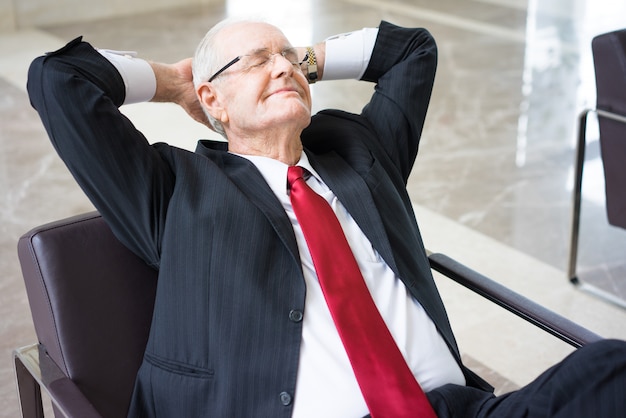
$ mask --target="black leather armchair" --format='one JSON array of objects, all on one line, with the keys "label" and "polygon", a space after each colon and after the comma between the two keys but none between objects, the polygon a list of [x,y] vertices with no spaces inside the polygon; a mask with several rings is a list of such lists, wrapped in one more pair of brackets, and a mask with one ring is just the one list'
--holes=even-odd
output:
[{"label": "black leather armchair", "polygon": [[[81,418],[126,416],[136,373],[140,364],[148,335],[156,286],[156,273],[120,243],[97,213],[88,213],[38,227],[22,236],[18,244],[18,251],[36,332],[39,343],[15,350],[14,357],[19,395],[23,417],[43,417],[41,387],[52,400],[55,415]],[[473,290],[577,348],[601,337],[513,292],[441,254],[430,254],[429,258],[433,269]]]},{"label": "black leather armchair", "polygon": [[25,417],[43,417],[39,386],[44,387],[52,399],[57,416],[80,417],[117,417],[126,416],[135,377],[143,355],[151,320],[156,287],[156,271],[149,267],[120,243],[97,213],[89,213],[41,226],[22,236],[18,244],[18,251],[35,328],[39,343],[16,351],[14,356],[22,411]]}]

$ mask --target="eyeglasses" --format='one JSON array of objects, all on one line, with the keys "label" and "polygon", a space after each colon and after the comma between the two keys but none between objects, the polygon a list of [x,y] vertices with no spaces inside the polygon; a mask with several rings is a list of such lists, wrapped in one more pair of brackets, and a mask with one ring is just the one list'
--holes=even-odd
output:
[{"label": "eyeglasses", "polygon": [[242,70],[244,72],[256,69],[260,69],[273,62],[275,55],[280,55],[291,63],[295,67],[299,69],[301,65],[305,62],[306,58],[302,61],[298,61],[297,52],[295,48],[289,48],[277,53],[273,53],[266,49],[261,49],[249,54],[238,56],[232,60],[220,69],[209,78],[208,82],[212,81],[226,70],[238,62],[241,61],[243,67]]}]

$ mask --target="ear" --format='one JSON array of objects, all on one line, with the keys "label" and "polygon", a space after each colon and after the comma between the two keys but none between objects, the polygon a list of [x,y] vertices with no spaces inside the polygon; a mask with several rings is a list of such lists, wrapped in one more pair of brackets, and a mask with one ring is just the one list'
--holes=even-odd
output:
[{"label": "ear", "polygon": [[228,115],[222,103],[222,97],[217,89],[211,83],[206,82],[199,85],[196,90],[196,93],[201,104],[207,111],[212,116],[223,124],[228,121]]}]

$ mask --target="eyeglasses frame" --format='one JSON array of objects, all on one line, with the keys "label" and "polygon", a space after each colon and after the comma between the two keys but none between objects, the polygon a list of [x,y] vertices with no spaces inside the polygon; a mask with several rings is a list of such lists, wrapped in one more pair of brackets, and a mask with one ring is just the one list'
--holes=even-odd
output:
[{"label": "eyeglasses frame", "polygon": [[[236,57],[229,62],[221,68],[208,79],[208,82],[211,82],[217,77],[229,68],[235,64],[244,57],[252,54],[245,54]],[[302,61],[293,63],[292,64],[296,64],[301,65],[308,60],[308,51],[304,57]],[[284,57],[284,52],[291,48],[287,48],[279,53],[274,53],[270,55],[275,55],[279,54]]]}]

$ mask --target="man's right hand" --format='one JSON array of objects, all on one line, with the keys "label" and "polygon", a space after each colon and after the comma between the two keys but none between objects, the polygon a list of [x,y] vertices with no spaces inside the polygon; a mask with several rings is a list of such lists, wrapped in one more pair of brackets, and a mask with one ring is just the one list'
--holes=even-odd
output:
[{"label": "man's right hand", "polygon": [[188,58],[173,64],[167,64],[150,62],[156,77],[157,83],[155,94],[151,101],[156,102],[169,102],[178,104],[196,121],[203,124],[212,129],[205,113],[197,97],[193,83],[192,68],[192,59]]}]

